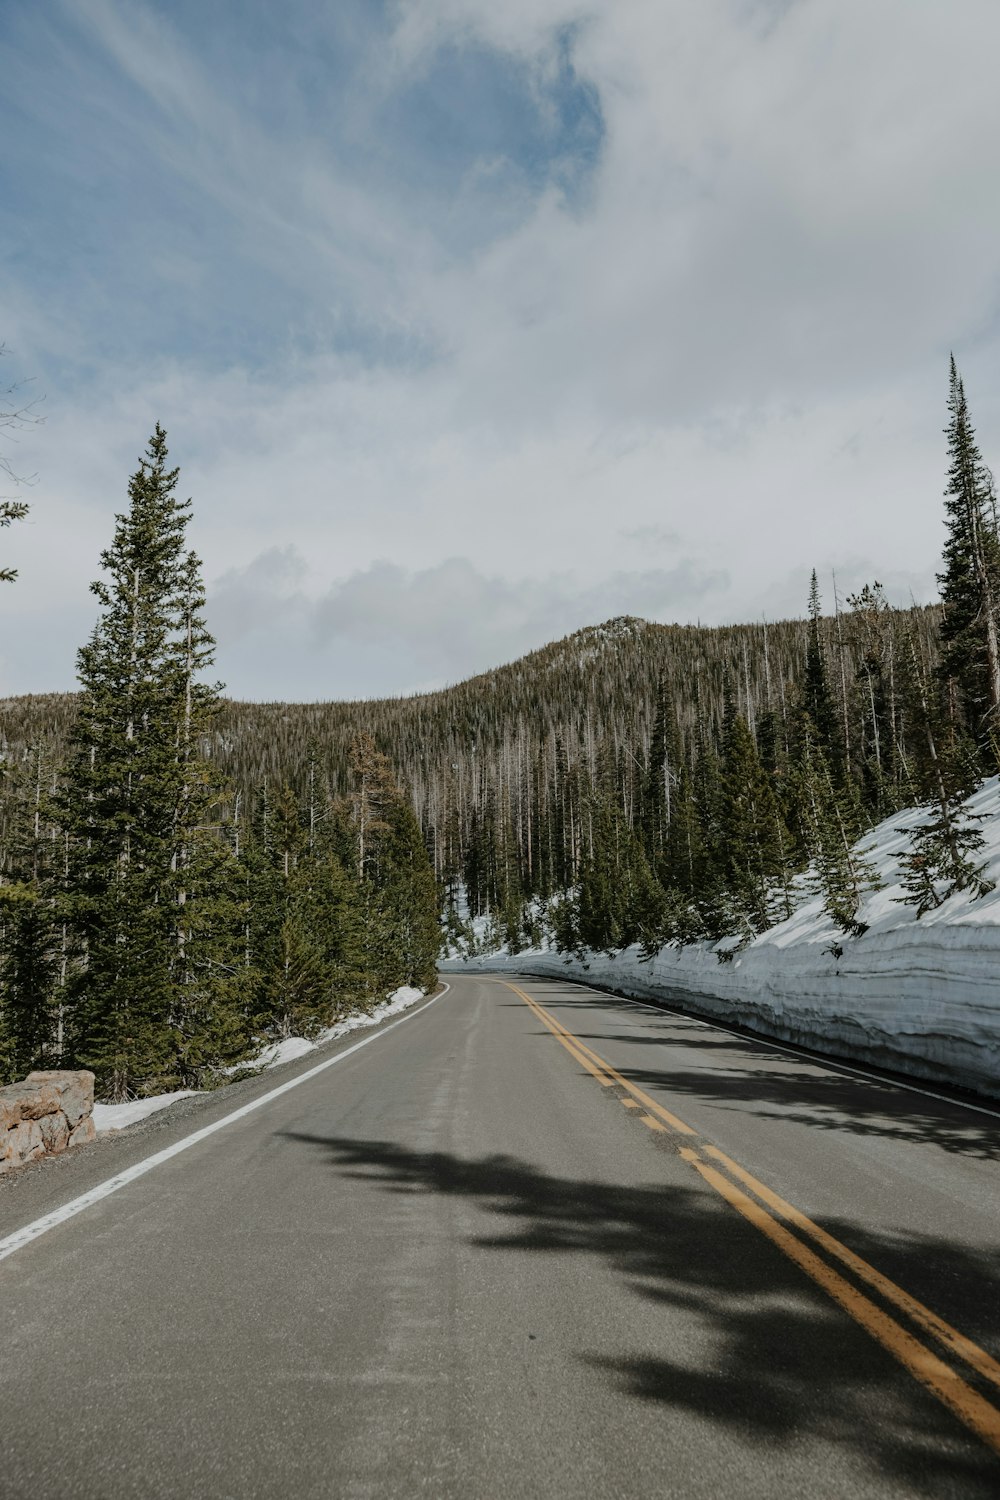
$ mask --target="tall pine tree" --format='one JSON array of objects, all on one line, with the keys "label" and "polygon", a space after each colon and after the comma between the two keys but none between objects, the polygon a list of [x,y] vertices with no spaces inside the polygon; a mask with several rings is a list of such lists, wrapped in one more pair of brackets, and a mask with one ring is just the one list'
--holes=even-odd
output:
[{"label": "tall pine tree", "polygon": [[[184,549],[191,502],[176,498],[178,470],[167,468],[166,434],[158,424],[139,467],[129,482],[129,510],[117,517],[113,544],[100,556],[105,577],[91,586],[102,608],[91,639],[78,655],[81,699],[60,813],[70,841],[69,911],[84,956],[71,988],[71,1039],[76,1059],[97,1071],[101,1090],[116,1100],[154,1091],[191,1077],[193,1035],[232,997],[234,942],[224,911],[209,917],[205,903],[217,898],[219,850],[205,849],[206,825],[211,823],[212,783],[198,757],[198,742],[213,713],[218,690],[200,684],[197,674],[210,663],[212,643],[201,616],[202,599],[198,560]],[[227,1057],[239,1050],[232,1026],[225,1025]]]},{"label": "tall pine tree", "polygon": [[952,355],[950,371],[948,442],[949,466],[945,505],[947,533],[943,572],[938,576],[945,612],[940,631],[940,673],[953,713],[980,745],[984,763],[995,769],[1000,759],[1000,549],[993,478],[976,443],[963,384]]}]

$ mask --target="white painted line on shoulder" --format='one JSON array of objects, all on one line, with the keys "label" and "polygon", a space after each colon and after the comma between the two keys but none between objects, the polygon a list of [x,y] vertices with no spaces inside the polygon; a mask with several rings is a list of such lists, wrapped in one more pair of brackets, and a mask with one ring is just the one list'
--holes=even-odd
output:
[{"label": "white painted line on shoulder", "polygon": [[446,983],[444,988],[418,1009],[411,1009],[394,1021],[301,1074],[236,1110],[99,1184],[85,1193],[0,1240],[1,1261],[57,1226],[121,1189],[165,1162],[325,1071],[426,1010],[451,989]]}]

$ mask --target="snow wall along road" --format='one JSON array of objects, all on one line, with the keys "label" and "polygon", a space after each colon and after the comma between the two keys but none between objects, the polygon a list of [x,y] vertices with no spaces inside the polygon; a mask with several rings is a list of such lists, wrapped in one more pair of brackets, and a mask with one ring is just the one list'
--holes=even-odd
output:
[{"label": "snow wall along road", "polygon": [[1000,1097],[1000,778],[990,778],[970,802],[987,842],[978,859],[997,888],[975,901],[959,893],[918,921],[913,908],[901,902],[898,857],[909,845],[908,829],[923,816],[918,809],[895,815],[863,838],[858,846],[881,880],[881,888],[869,893],[858,915],[869,926],[862,938],[846,938],[823,912],[820,898],[805,899],[794,915],[723,960],[731,942],[662,949],[651,961],[642,962],[635,947],[616,954],[590,953],[582,959],[547,949],[449,958],[439,966],[456,971],[507,971],[573,979],[627,995],[652,999],[842,1057]]}]

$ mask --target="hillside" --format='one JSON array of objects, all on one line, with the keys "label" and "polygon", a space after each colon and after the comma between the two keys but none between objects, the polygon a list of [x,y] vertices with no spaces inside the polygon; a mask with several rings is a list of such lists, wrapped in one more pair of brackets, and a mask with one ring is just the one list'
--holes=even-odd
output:
[{"label": "hillside", "polygon": [[[241,813],[250,813],[263,786],[290,784],[303,796],[311,775],[335,797],[347,786],[349,742],[359,730],[372,734],[409,787],[439,878],[465,875],[476,907],[501,904],[505,886],[547,894],[574,876],[587,786],[608,769],[630,824],[638,814],[658,710],[665,702],[676,721],[682,756],[692,760],[699,731],[712,742],[720,738],[726,683],[752,729],[767,714],[784,723],[806,661],[808,620],[717,627],[657,624],[625,616],[575,633],[513,662],[437,692],[407,698],[305,704],[223,702],[214,734],[203,748],[240,794]],[[851,612],[819,623],[848,742],[860,743],[866,733],[857,680],[875,628],[891,670],[892,626],[913,625],[927,654],[933,654],[937,609],[918,609],[873,622]],[[9,763],[42,745],[50,765],[59,763],[74,717],[74,695],[31,695],[0,701],[0,752]],[[469,859],[490,867],[478,874]]]}]

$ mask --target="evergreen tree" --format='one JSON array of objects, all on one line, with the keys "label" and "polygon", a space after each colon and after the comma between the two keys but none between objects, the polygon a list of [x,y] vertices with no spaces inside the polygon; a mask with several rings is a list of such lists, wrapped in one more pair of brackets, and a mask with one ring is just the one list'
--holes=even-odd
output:
[{"label": "evergreen tree", "polygon": [[23,884],[0,886],[0,1082],[9,1082],[23,1077],[33,1069],[55,1063],[56,1019],[54,996],[57,962],[50,908],[35,886]]},{"label": "evergreen tree", "polygon": [[631,827],[623,805],[620,766],[616,766],[607,748],[601,758],[587,804],[588,832],[586,851],[582,859],[575,903],[575,927],[582,946],[613,953],[642,939],[647,949],[662,944],[661,930],[664,922],[663,893],[656,880],[637,832]]},{"label": "evergreen tree", "polygon": [[726,837],[723,821],[722,771],[720,757],[703,720],[699,719],[696,755],[691,778],[699,857],[694,867],[695,887],[691,895],[701,935],[713,940],[723,937],[729,930],[732,915],[725,882]]},{"label": "evergreen tree", "polygon": [[816,572],[812,570],[808,608],[809,619],[805,671],[802,688],[803,707],[810,721],[815,738],[837,773],[841,769],[843,758],[843,746],[837,723],[837,717],[829,685],[822,631],[822,612]]},{"label": "evergreen tree", "polygon": [[856,914],[866,891],[878,888],[879,883],[873,869],[854,848],[856,829],[852,819],[853,806],[842,785],[834,778],[818,738],[812,736],[810,723],[806,718],[802,745],[795,773],[795,797],[805,850],[810,861],[809,886],[823,896],[825,911],[847,935],[861,936],[867,929]]},{"label": "evergreen tree", "polygon": [[25,760],[4,775],[12,825],[8,834],[6,864],[10,882],[0,886],[0,1030],[6,1041],[0,1043],[11,1076],[20,1077],[35,1068],[57,1064],[60,1044],[56,990],[60,969],[60,946],[52,856],[54,847],[48,833],[48,785],[50,770],[44,752],[37,746]]},{"label": "evergreen tree", "polygon": [[642,790],[642,806],[640,816],[640,831],[647,854],[654,862],[661,858],[666,844],[671,817],[672,790],[675,786],[681,759],[676,719],[668,704],[665,689],[661,682],[659,689],[656,715]]},{"label": "evergreen tree", "polygon": [[[15,521],[20,520],[27,516],[29,508],[25,502],[8,499],[0,499],[0,529],[8,527]],[[0,582],[14,582],[17,576],[17,570],[10,567],[0,567]]]},{"label": "evergreen tree", "polygon": [[904,874],[905,901],[916,906],[918,918],[957,891],[969,891],[976,897],[993,889],[973,860],[985,842],[966,801],[978,782],[977,747],[938,703],[931,691],[929,675],[912,639],[908,642],[908,676],[906,684],[909,710],[916,730],[915,751],[922,783],[928,795],[928,820],[910,830],[911,845],[900,861]]},{"label": "evergreen tree", "polygon": [[101,1089],[117,1100],[177,1083],[179,1055],[190,1051],[191,1005],[201,1013],[227,1002],[231,976],[221,965],[217,994],[212,984],[211,923],[201,924],[198,981],[189,952],[200,904],[216,880],[194,853],[212,806],[211,779],[200,765],[196,747],[211,718],[218,690],[200,685],[195,676],[210,660],[212,643],[200,615],[202,597],[196,558],[183,550],[191,503],[176,498],[177,470],[168,468],[165,433],[158,425],[130,485],[128,511],[118,516],[112,545],[100,557],[106,577],[91,586],[103,610],[89,642],[79,653],[80,703],[60,812],[71,843],[69,913],[84,956],[72,985],[72,1041],[75,1058],[96,1071]]},{"label": "evergreen tree", "polygon": [[424,987],[432,983],[440,941],[438,892],[417,821],[398,784],[389,761],[370,736],[357,735],[351,747],[352,791],[340,812],[341,848],[348,849],[358,876],[366,993],[374,1001],[404,983]]},{"label": "evergreen tree", "polygon": [[681,943],[694,942],[708,935],[702,909],[703,894],[714,889],[712,863],[705,846],[702,827],[691,774],[686,765],[680,769],[664,856],[657,871],[664,894],[664,941]]},{"label": "evergreen tree", "polygon": [[389,829],[383,869],[382,905],[391,931],[391,946],[399,983],[428,990],[436,981],[436,963],[440,947],[439,896],[418,821],[410,803],[400,795],[388,812]]},{"label": "evergreen tree", "polygon": [[892,666],[894,646],[892,613],[881,584],[875,581],[847,599],[850,612],[848,640],[855,653],[855,681],[859,690],[860,732],[858,737],[860,772],[864,805],[876,822],[901,805],[895,724],[896,706],[893,700],[893,675]]},{"label": "evergreen tree", "polygon": [[986,752],[992,745],[992,763],[1000,761],[1000,550],[993,479],[976,443],[963,384],[952,356],[950,370],[948,443],[949,468],[945,502],[947,535],[944,551],[944,570],[938,576],[945,612],[940,631],[940,674],[951,703],[961,722]]},{"label": "evergreen tree", "polygon": [[779,898],[786,885],[787,836],[771,780],[761,763],[746,721],[737,713],[730,695],[724,729],[723,758],[720,786],[721,822],[724,841],[724,880],[734,922],[747,938],[769,926],[777,915]]}]

